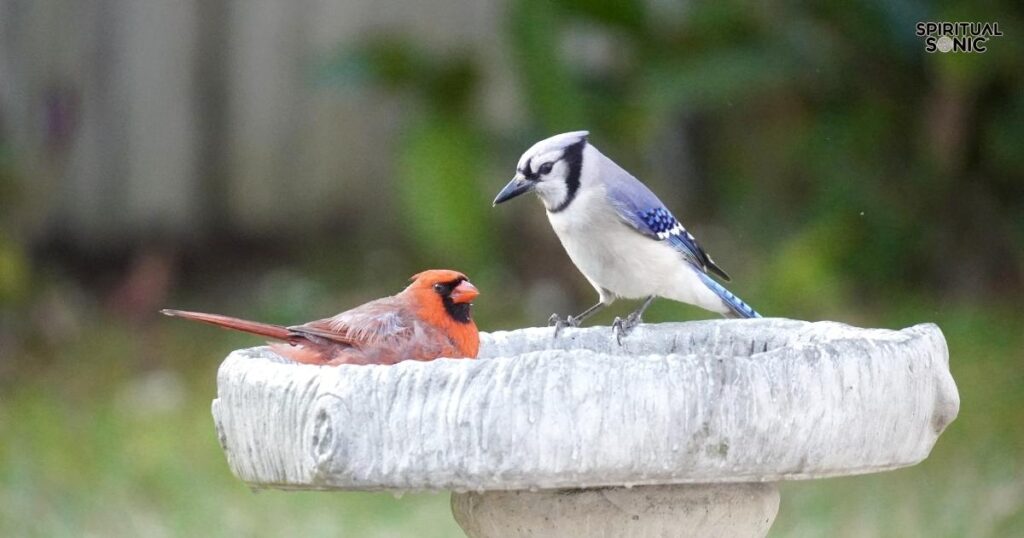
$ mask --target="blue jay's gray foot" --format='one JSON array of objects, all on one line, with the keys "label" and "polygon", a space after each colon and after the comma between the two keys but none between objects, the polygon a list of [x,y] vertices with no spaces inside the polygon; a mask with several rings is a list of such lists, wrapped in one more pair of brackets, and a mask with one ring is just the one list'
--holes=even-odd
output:
[{"label": "blue jay's gray foot", "polygon": [[554,337],[557,339],[562,329],[566,327],[579,327],[582,321],[580,318],[569,315],[564,318],[559,317],[558,314],[552,314],[549,320],[549,326],[555,326]]},{"label": "blue jay's gray foot", "polygon": [[564,319],[559,317],[558,314],[552,314],[549,320],[549,326],[555,326],[554,338],[557,338],[564,327],[571,327],[575,328],[580,326],[583,321],[606,306],[603,302],[599,302],[578,315],[574,316],[568,315]]},{"label": "blue jay's gray foot", "polygon": [[622,346],[622,338],[627,335],[638,325],[642,323],[642,317],[636,312],[632,313],[624,319],[620,317],[616,317],[612,324],[613,333],[615,336],[618,344]]},{"label": "blue jay's gray foot", "polygon": [[626,336],[637,326],[643,322],[642,315],[654,300],[655,296],[649,296],[637,310],[629,314],[625,319],[616,317],[612,324],[612,328],[618,344],[622,345],[622,337]]}]

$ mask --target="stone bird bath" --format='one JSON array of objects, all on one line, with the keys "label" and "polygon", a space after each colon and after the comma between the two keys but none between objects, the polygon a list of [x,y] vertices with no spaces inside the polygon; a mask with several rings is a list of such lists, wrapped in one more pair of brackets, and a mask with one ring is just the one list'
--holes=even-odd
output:
[{"label": "stone bird bath", "polygon": [[287,489],[395,491],[450,490],[454,517],[469,537],[666,536],[734,537],[766,535],[780,504],[776,482],[879,472],[913,465],[926,458],[942,430],[958,415],[959,397],[948,367],[948,351],[940,329],[929,323],[897,331],[857,328],[837,323],[762,319],[641,325],[618,346],[608,326],[568,330],[556,341],[549,327],[483,334],[480,360],[407,361],[393,366],[314,367],[287,362],[263,347],[236,351],[223,362],[218,375],[218,394],[212,409],[220,441],[233,474],[251,486]]}]

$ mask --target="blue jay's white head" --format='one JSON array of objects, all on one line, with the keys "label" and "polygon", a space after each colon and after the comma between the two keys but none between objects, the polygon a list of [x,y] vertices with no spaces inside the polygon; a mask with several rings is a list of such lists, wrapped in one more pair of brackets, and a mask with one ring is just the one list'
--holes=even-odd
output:
[{"label": "blue jay's white head", "polygon": [[575,196],[581,185],[584,151],[587,145],[588,131],[576,131],[556,135],[536,143],[523,154],[519,161],[516,175],[498,194],[493,203],[496,205],[531,191],[536,192],[549,212],[559,212],[566,208]]}]

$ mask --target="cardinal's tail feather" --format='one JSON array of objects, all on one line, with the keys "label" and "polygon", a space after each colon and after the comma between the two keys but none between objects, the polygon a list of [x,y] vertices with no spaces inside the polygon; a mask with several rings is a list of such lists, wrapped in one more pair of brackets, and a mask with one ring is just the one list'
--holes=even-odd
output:
[{"label": "cardinal's tail feather", "polygon": [[168,309],[164,309],[160,312],[169,316],[195,320],[228,329],[236,330],[278,340],[289,341],[293,335],[290,330],[282,326],[250,321],[221,315]]}]

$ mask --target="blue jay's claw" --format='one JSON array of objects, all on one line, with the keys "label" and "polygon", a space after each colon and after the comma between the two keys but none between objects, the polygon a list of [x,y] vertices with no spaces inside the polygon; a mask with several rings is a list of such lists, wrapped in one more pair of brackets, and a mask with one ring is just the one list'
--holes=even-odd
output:
[{"label": "blue jay's claw", "polygon": [[617,342],[621,347],[622,343],[622,337],[626,336],[637,326],[642,323],[641,311],[637,311],[632,313],[624,319],[619,317],[616,317],[612,324],[613,334],[615,335]]},{"label": "blue jay's claw", "polygon": [[575,328],[579,326],[582,320],[576,317],[569,315],[564,318],[559,317],[558,314],[552,314],[548,321],[549,321],[549,326],[555,326],[554,337],[557,339],[562,329],[566,327],[571,327]]}]

